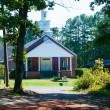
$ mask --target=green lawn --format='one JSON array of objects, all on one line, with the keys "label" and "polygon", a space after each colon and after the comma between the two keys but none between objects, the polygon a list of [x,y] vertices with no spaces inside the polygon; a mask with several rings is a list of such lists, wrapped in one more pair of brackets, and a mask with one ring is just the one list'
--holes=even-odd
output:
[{"label": "green lawn", "polygon": [[[23,79],[23,82],[24,86],[45,86],[54,87],[52,86],[56,87],[60,86],[58,87],[62,86],[67,87],[65,86],[70,87],[72,87],[74,83],[77,79],[73,78],[68,78],[67,81],[69,82],[53,82],[49,80],[51,79]],[[12,79],[10,79],[10,85],[11,87],[14,86],[14,80]],[[3,82],[5,81],[1,80],[0,86],[5,86],[5,84]]]}]

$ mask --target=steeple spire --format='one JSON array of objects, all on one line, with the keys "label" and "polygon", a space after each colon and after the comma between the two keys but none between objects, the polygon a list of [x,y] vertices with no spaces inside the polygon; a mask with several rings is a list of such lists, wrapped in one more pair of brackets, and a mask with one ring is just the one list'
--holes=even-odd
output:
[{"label": "steeple spire", "polygon": [[47,11],[43,10],[41,12],[41,20],[46,20],[47,15]]},{"label": "steeple spire", "polygon": [[44,32],[42,36],[45,35],[49,35],[47,36],[52,37],[52,33],[54,32],[50,31],[50,20],[45,19],[47,18],[47,11],[43,10],[41,12],[41,20],[39,22],[39,26],[41,30],[44,30]]}]

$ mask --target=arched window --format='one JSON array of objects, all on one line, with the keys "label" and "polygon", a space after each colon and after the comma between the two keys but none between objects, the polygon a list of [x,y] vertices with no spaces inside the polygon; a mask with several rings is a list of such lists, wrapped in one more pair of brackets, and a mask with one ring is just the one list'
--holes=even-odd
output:
[{"label": "arched window", "polygon": [[64,56],[62,59],[61,57],[61,67],[65,67],[65,62],[66,64]]}]

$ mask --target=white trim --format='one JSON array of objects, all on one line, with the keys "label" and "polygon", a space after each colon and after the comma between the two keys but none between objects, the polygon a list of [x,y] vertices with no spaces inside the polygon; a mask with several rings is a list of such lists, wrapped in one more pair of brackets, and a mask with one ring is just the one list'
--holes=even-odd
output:
[{"label": "white trim", "polygon": [[7,61],[12,61],[14,59],[10,59]]},{"label": "white trim", "polygon": [[38,57],[38,71],[40,71],[40,57]]},{"label": "white trim", "polygon": [[28,71],[28,57],[25,62],[25,71]]},{"label": "white trim", "polygon": [[53,66],[52,57],[50,58],[51,60],[51,68],[53,71]]},{"label": "white trim", "polygon": [[67,71],[68,69],[68,56],[67,58]]},{"label": "white trim", "polygon": [[60,72],[60,57],[58,57],[58,69]]},{"label": "white trim", "polygon": [[12,57],[13,54],[12,53],[9,57],[8,55],[8,58]]},{"label": "white trim", "polygon": [[72,58],[70,56],[70,66],[71,76],[72,78]]},{"label": "white trim", "polygon": [[25,62],[25,76],[27,79],[27,75],[28,67],[28,57]]}]

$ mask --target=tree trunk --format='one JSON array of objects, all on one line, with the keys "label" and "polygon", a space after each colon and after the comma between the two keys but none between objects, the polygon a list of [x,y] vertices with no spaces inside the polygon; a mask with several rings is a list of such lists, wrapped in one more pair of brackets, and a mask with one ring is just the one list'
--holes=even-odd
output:
[{"label": "tree trunk", "polygon": [[[14,90],[12,91],[19,93],[23,92],[22,87],[22,82],[23,68],[23,63],[24,49],[24,41],[26,30],[25,22],[21,23],[20,22],[19,35],[19,36],[17,40],[17,48],[16,63],[16,74],[15,81]],[[27,18],[28,8],[26,4],[25,3],[23,8],[19,10],[19,17],[23,18],[22,19],[22,20],[26,20]]]},{"label": "tree trunk", "polygon": [[3,30],[4,42],[4,58],[5,70],[5,76],[6,80],[5,78],[6,83],[6,87],[10,86],[9,85],[9,77],[8,64],[7,51],[7,45],[5,37],[6,39],[6,32],[7,31]]}]

